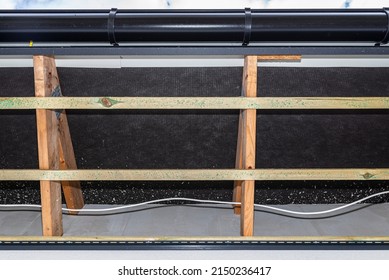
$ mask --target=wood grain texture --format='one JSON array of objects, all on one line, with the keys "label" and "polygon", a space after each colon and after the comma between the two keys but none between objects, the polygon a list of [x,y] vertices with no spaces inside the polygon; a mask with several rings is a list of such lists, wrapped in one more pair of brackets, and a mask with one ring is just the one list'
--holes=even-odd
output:
[{"label": "wood grain texture", "polygon": [[[239,116],[238,133],[238,135],[236,153],[235,169],[242,169],[243,167],[243,150],[242,146],[243,140],[243,113],[241,109]],[[234,180],[233,197],[233,202],[240,202],[242,201],[241,197],[242,193],[242,185],[243,181],[241,180],[236,180],[235,182]],[[239,215],[241,214],[241,205],[235,205],[234,208],[234,214]]]},{"label": "wood grain texture", "polygon": [[[48,97],[44,98],[24,97],[6,97],[0,98],[0,110],[46,109],[109,109],[107,110],[122,109],[140,110],[147,109],[196,109],[200,110],[217,109],[259,109],[263,110],[274,109],[375,109],[389,109],[389,97],[245,97],[240,97],[103,97]],[[104,102],[100,100],[107,100]]]},{"label": "wood grain texture", "polygon": [[301,55],[261,55],[257,56],[258,61],[269,61],[276,62],[274,61],[289,62],[297,62],[301,61]]},{"label": "wood grain texture", "polygon": [[[251,170],[255,169],[256,141],[256,109],[245,109],[242,113],[243,122],[242,139],[242,168],[246,170]],[[246,180],[242,182],[241,193],[241,236],[252,236],[254,232],[254,190],[255,180]],[[251,98],[257,96],[257,56],[246,56],[244,62],[243,85],[243,96]]]},{"label": "wood grain texture", "polygon": [[135,170],[127,169],[99,169],[57,170],[11,169],[0,169],[0,181],[36,181],[45,180],[62,181],[66,180],[71,181],[75,181],[79,180],[84,181],[232,181],[237,180],[252,181],[256,180],[260,181],[295,180],[299,181],[304,180],[339,180],[343,181],[352,180],[370,181],[381,180],[389,180],[389,168],[375,169],[367,169],[359,168],[357,169],[258,169],[248,170],[226,169],[139,169]]},{"label": "wood grain texture", "polygon": [[[77,167],[71,136],[66,114],[63,110],[59,119],[59,135],[60,145],[59,144],[60,165],[59,166],[61,170],[73,169],[77,169]],[[61,181],[67,208],[72,209],[83,209],[84,205],[83,195],[81,190],[81,186],[79,181]],[[74,210],[71,214],[78,214]]]},{"label": "wood grain texture", "polygon": [[25,236],[0,236],[0,242],[11,242],[18,241],[22,242],[53,241],[93,241],[117,242],[124,241],[201,241],[221,241],[219,242],[228,241],[300,241],[304,242],[327,241],[366,241],[389,242],[389,236],[321,236],[256,236],[248,237],[226,236],[150,236],[144,237],[146,236],[75,236],[57,237]]},{"label": "wood grain texture", "polygon": [[[58,128],[58,122],[54,111],[42,109],[36,110],[39,163],[39,168],[43,170],[54,170],[59,169],[59,147],[58,139],[59,135]],[[41,180],[40,185],[42,212],[42,230],[44,236],[60,236],[63,234],[62,215],[62,210],[61,185],[59,181]],[[53,57],[41,56],[34,56],[33,60],[34,65],[35,96],[41,98],[50,96],[59,83],[56,71],[55,62]]]}]

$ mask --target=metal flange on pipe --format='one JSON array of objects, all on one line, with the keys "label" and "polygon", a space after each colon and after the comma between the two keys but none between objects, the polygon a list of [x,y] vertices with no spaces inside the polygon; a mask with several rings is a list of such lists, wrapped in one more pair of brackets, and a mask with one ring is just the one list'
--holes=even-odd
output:
[{"label": "metal flange on pipe", "polygon": [[236,43],[245,46],[255,43],[331,42],[367,42],[381,45],[389,42],[389,9],[349,9],[327,10],[256,10],[247,8],[240,10],[120,10],[116,9],[106,10],[6,10],[0,11],[0,44],[29,42],[42,43],[53,43],[102,44],[108,46],[117,46],[121,44],[135,43],[141,46],[152,44],[171,44],[177,46],[189,43],[217,43],[221,45]]}]

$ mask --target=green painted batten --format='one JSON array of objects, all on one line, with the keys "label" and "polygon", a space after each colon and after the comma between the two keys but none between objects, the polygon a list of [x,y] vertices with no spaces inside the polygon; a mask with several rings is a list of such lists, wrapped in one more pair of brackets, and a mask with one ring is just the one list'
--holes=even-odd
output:
[{"label": "green painted batten", "polygon": [[294,97],[259,97],[255,98],[251,97],[44,97],[7,97],[5,98],[0,98],[0,109],[6,110],[27,109],[130,109],[134,110],[143,109],[244,109],[316,109],[389,109],[389,97]]},{"label": "green painted batten", "polygon": [[226,169],[144,169],[128,170],[124,169],[70,170],[33,170],[19,169],[15,170],[7,169],[0,169],[0,181],[39,181],[43,180],[60,181],[161,181],[221,181],[248,180],[269,181],[278,180],[375,180],[389,180],[389,168],[384,169],[262,169],[248,170]]}]

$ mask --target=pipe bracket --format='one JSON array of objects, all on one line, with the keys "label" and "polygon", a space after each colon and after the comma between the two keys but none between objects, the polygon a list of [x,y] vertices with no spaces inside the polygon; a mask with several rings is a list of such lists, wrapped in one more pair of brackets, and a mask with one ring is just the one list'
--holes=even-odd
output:
[{"label": "pipe bracket", "polygon": [[119,45],[116,40],[115,35],[115,19],[118,8],[112,8],[109,13],[108,20],[108,25],[107,23],[108,30],[108,34],[109,40],[111,45],[115,46],[119,46]]},{"label": "pipe bracket", "polygon": [[249,44],[251,36],[252,23],[252,19],[251,10],[250,8],[245,8],[245,24],[243,41],[242,45],[245,46],[246,46]]},{"label": "pipe bracket", "polygon": [[389,8],[385,8],[382,10],[386,13],[387,19],[387,28],[386,33],[384,37],[379,44],[379,45],[383,44],[387,44],[389,40]]}]

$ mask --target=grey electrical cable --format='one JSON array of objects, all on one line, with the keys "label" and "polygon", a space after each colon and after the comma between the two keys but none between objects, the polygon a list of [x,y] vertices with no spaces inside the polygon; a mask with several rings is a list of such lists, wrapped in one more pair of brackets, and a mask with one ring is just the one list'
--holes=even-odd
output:
[{"label": "grey electrical cable", "polygon": [[[64,212],[108,212],[122,210],[141,206],[151,204],[162,202],[175,201],[184,201],[204,203],[218,204],[229,205],[241,205],[241,203],[239,202],[217,201],[213,200],[206,200],[186,198],[165,198],[163,199],[158,199],[135,204],[107,208],[95,209],[76,209],[62,208],[63,213]],[[389,191],[383,191],[363,198],[348,204],[326,210],[313,212],[304,212],[294,211],[266,205],[258,204],[254,204],[255,207],[267,209],[278,212],[296,215],[299,216],[311,216],[327,214],[339,211],[357,204],[372,198],[383,195],[389,194]],[[17,204],[7,204],[3,205],[0,205],[0,208],[41,208],[41,205]]]}]

